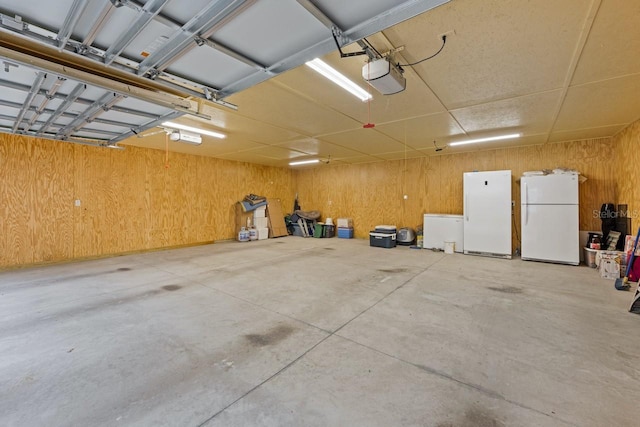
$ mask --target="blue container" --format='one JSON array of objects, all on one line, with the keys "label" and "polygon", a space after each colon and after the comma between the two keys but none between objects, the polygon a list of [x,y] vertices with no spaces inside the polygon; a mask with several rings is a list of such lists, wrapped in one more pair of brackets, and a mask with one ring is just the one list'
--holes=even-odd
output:
[{"label": "blue container", "polygon": [[340,228],[340,227],[336,230],[338,230],[338,238],[345,238],[350,239],[348,238],[353,238],[354,233],[353,228]]}]

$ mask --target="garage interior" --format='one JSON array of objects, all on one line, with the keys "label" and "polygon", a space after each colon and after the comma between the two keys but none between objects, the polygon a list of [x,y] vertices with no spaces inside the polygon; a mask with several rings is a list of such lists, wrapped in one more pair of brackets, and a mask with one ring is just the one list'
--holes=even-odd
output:
[{"label": "garage interior", "polygon": [[[625,205],[633,237],[639,225],[640,97],[640,3],[620,0],[563,0],[544,5],[524,0],[335,1],[331,0],[62,0],[0,1],[0,425],[217,425],[636,426],[640,383],[640,342],[636,339],[640,316],[629,311],[636,285],[621,293],[594,268],[521,260],[521,177],[525,172],[560,169],[579,172],[579,231],[601,231],[601,205]],[[427,213],[463,215],[465,172],[511,170],[512,260],[399,246],[387,250],[370,246],[370,232],[381,224],[418,228]],[[236,204],[251,193],[280,201],[284,214],[293,213],[294,202],[327,218],[352,218],[355,239],[287,236],[239,243]],[[402,72],[403,91],[385,95],[366,74],[377,61]],[[317,57],[363,89],[360,100],[307,65]],[[507,135],[518,137],[460,145],[455,143]]]}]

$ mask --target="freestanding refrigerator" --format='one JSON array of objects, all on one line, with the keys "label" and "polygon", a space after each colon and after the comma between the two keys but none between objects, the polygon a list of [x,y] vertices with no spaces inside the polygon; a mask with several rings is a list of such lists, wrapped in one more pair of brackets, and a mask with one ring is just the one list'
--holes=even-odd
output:
[{"label": "freestanding refrigerator", "polygon": [[480,255],[507,258],[511,259],[512,249],[512,226],[511,170],[503,171],[473,172],[463,174],[464,212],[464,254]]},{"label": "freestanding refrigerator", "polygon": [[523,260],[542,261],[578,265],[580,253],[579,234],[579,209],[578,174],[550,174],[535,176],[522,176],[521,181],[521,220],[522,240],[521,255]]}]

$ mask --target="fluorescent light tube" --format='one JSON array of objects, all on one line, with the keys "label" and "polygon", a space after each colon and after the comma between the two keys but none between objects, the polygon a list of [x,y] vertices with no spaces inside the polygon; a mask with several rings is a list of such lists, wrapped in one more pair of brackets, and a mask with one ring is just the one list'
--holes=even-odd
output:
[{"label": "fluorescent light tube", "polygon": [[292,166],[308,164],[312,164],[320,162],[319,161],[319,159],[313,159],[311,160],[298,161],[290,162],[289,165]]},{"label": "fluorescent light tube", "polygon": [[454,146],[470,144],[475,143],[495,141],[509,139],[518,138],[522,135],[519,132],[514,134],[504,135],[500,136],[481,138],[454,142],[447,144],[450,146]]},{"label": "fluorescent light tube", "polygon": [[226,135],[221,133],[202,129],[173,122],[168,121],[162,123],[162,126],[183,130],[206,135],[217,138],[222,139],[226,138]]},{"label": "fluorescent light tube", "polygon": [[336,70],[321,60],[317,58],[306,63],[306,65],[352,94],[363,101],[366,101],[372,98],[371,94],[366,91],[352,81]]}]

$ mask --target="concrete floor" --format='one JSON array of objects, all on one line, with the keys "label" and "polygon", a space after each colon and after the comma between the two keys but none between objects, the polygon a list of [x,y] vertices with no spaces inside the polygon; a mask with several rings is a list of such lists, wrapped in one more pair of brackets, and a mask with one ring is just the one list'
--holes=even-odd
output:
[{"label": "concrete floor", "polygon": [[84,426],[91,425],[244,426],[248,425],[343,426],[638,426],[640,393],[640,316],[627,313],[632,294],[617,291],[593,269],[437,253],[425,250],[370,248],[365,240],[285,238],[246,243],[233,242],[0,273],[0,426]]}]

